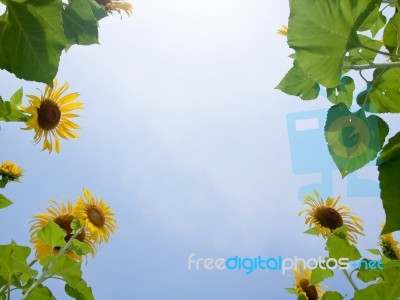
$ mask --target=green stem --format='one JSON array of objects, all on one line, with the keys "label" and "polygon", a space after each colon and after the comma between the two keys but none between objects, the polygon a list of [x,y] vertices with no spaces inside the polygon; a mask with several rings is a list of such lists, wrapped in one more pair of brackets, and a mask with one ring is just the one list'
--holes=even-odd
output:
[{"label": "green stem", "polygon": [[348,69],[347,68],[355,70],[375,69],[378,68],[389,68],[400,67],[400,62],[391,62],[389,63],[374,63],[362,65],[344,65],[343,69],[344,68]]},{"label": "green stem", "polygon": [[39,260],[35,259],[29,264],[29,267],[31,267]]},{"label": "green stem", "polygon": [[342,270],[345,276],[348,280],[356,292],[357,290],[358,292],[358,288],[354,282],[351,277],[348,273],[347,270]]},{"label": "green stem", "polygon": [[[49,278],[49,274],[54,264],[51,260],[46,268],[45,268],[40,276],[32,285],[26,292],[21,299],[22,300],[26,299],[32,292],[35,288],[39,286],[42,282]],[[83,225],[82,227],[77,230],[74,234],[68,241],[65,246],[60,249],[56,257],[55,258],[56,260],[60,257],[67,251],[68,251],[71,245],[73,240],[78,237],[81,232],[83,231],[84,227]]]}]

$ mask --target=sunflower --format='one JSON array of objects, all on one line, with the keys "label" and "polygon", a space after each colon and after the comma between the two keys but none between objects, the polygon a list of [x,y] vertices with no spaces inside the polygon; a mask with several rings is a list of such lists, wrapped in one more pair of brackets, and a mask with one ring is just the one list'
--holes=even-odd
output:
[{"label": "sunflower", "polygon": [[288,34],[288,26],[284,25],[281,25],[283,26],[279,29],[278,29],[276,33],[280,35],[287,36]]},{"label": "sunflower", "polygon": [[[72,236],[71,222],[76,218],[73,212],[73,207],[71,202],[69,200],[67,205],[59,204],[56,201],[52,200],[50,201],[56,206],[51,206],[46,209],[48,213],[38,214],[33,217],[33,224],[30,229],[31,233],[31,243],[33,244],[36,251],[36,258],[39,259],[51,255],[57,255],[59,248],[52,249],[37,236],[38,231],[45,227],[49,221],[53,221],[63,229],[67,234],[64,239],[67,243]],[[96,248],[90,237],[90,233],[85,228],[77,237],[76,239],[86,244],[90,247],[92,256],[94,256]],[[65,253],[71,258],[80,262],[83,258],[70,250]]]},{"label": "sunflower", "polygon": [[23,171],[19,166],[14,163],[10,161],[4,161],[0,167],[0,175],[7,177],[8,179],[13,181],[18,180],[21,175],[22,177]]},{"label": "sunflower", "polygon": [[104,8],[107,12],[111,12],[115,11],[121,14],[121,11],[124,11],[129,17],[132,12],[133,7],[132,4],[129,3],[124,1],[125,0],[96,0],[96,2]]},{"label": "sunflower", "polygon": [[69,87],[69,83],[65,83],[62,87],[57,88],[58,81],[55,79],[53,84],[54,88],[47,86],[46,87],[43,95],[42,91],[40,98],[34,95],[28,95],[30,107],[21,107],[22,111],[32,116],[26,123],[27,127],[22,129],[29,130],[33,128],[35,132],[34,141],[38,144],[44,136],[43,150],[48,150],[51,154],[53,147],[53,138],[55,145],[55,150],[58,154],[60,151],[60,144],[59,137],[66,139],[79,137],[76,133],[72,132],[73,129],[77,129],[81,128],[69,119],[71,119],[79,116],[71,111],[83,109],[83,103],[74,101],[79,95],[78,93],[74,93],[63,95]]},{"label": "sunflower", "polygon": [[294,287],[295,291],[298,296],[303,295],[307,297],[307,299],[312,300],[316,300],[321,299],[324,292],[319,284],[317,284],[309,286],[309,284],[311,276],[311,271],[305,267],[303,267],[302,263],[298,261],[298,267],[294,269],[293,270],[295,276],[295,280]]},{"label": "sunflower", "polygon": [[310,195],[306,195],[304,204],[309,206],[309,209],[304,210],[299,213],[299,216],[306,212],[306,215],[305,223],[315,227],[316,232],[326,238],[336,229],[345,225],[347,229],[347,234],[346,239],[354,243],[358,242],[356,234],[363,235],[363,227],[359,224],[363,221],[350,213],[350,209],[346,206],[337,206],[340,197],[335,198],[328,197],[325,203],[317,191],[313,191],[317,199],[314,198]]},{"label": "sunflower", "polygon": [[[398,246],[400,243],[395,240],[394,239],[392,233],[387,233],[389,234],[384,234],[380,236],[380,243],[382,250],[383,255],[393,260],[400,260],[400,248],[399,250]],[[383,228],[384,226],[385,225],[380,226]]]},{"label": "sunflower", "polygon": [[92,195],[87,189],[83,189],[83,194],[85,195],[79,197],[74,210],[75,214],[80,221],[81,225],[85,225],[90,232],[93,239],[96,243],[108,242],[110,235],[117,229],[116,220],[113,218],[114,214],[110,208],[103,200],[99,200]]}]

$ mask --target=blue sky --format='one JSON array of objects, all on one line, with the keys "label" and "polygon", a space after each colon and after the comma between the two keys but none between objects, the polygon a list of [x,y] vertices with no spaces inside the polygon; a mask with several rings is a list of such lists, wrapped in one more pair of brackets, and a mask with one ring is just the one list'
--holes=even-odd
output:
[{"label": "blue sky", "polygon": [[[325,161],[328,157],[322,133],[319,138],[320,146],[312,148],[316,141],[307,141],[300,145],[292,145],[287,125],[287,114],[326,108],[330,105],[322,95],[318,100],[305,102],[273,89],[291,66],[290,53],[284,37],[274,34],[280,26],[287,23],[288,6],[286,2],[270,2],[253,0],[187,1],[176,0],[166,1],[135,1],[132,18],[112,16],[100,22],[100,44],[88,47],[73,47],[62,57],[58,77],[60,82],[70,81],[71,91],[78,91],[85,107],[78,122],[83,128],[79,133],[80,139],[62,143],[60,155],[40,152],[41,146],[32,143],[33,132],[22,131],[19,124],[0,124],[1,160],[13,160],[26,170],[22,185],[10,183],[4,193],[16,203],[2,212],[0,244],[5,244],[14,239],[21,244],[29,244],[29,221],[32,215],[43,211],[51,199],[75,200],[85,187],[105,199],[116,212],[119,228],[109,243],[100,247],[96,256],[84,268],[84,277],[93,288],[96,299],[286,299],[294,299],[282,289],[291,286],[293,278],[271,271],[257,272],[249,276],[242,272],[222,271],[187,271],[187,256],[194,252],[200,257],[259,256],[317,257],[324,254],[324,240],[301,234],[306,228],[296,214],[303,208],[298,199],[298,192],[304,185],[321,180],[321,173],[295,175],[292,166],[291,151],[304,150],[309,145],[315,156]],[[346,181],[341,180],[338,171],[333,171],[331,183],[334,195],[342,194],[344,203],[350,206],[365,220],[366,238],[361,239],[360,248],[374,248],[384,215],[380,200],[375,197],[347,197]],[[1,96],[6,98],[22,85],[29,95],[44,85],[19,80],[2,70],[0,74]],[[328,283],[333,290],[350,291],[350,286],[339,273],[337,279]],[[377,181],[376,167],[368,166],[358,176]],[[392,128],[400,128],[392,116],[385,116]],[[51,283],[58,291],[57,297],[63,300],[62,287],[57,283]]]}]

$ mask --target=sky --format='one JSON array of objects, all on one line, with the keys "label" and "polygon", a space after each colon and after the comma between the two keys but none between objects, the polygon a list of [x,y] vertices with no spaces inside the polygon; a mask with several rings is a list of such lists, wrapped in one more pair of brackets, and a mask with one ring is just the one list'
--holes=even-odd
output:
[{"label": "sky", "polygon": [[[299,199],[303,192],[312,190],[310,184],[321,184],[335,196],[342,195],[342,204],[349,205],[364,221],[366,237],[359,240],[360,249],[376,248],[379,226],[384,219],[381,201],[374,193],[360,197],[366,186],[377,186],[377,169],[373,163],[356,174],[357,178],[370,181],[351,183],[353,191],[349,192],[347,182],[332,165],[323,137],[323,123],[317,124],[311,136],[301,136],[292,130],[293,120],[317,114],[323,116],[330,105],[323,94],[315,101],[303,101],[274,89],[291,66],[286,38],[275,33],[287,21],[289,11],[287,2],[248,0],[193,0],[133,1],[134,9],[132,17],[114,15],[100,21],[100,45],[74,46],[62,56],[57,77],[61,83],[69,81],[71,92],[77,91],[86,106],[77,122],[81,127],[78,140],[62,141],[60,154],[41,152],[41,146],[32,142],[33,132],[20,130],[21,124],[2,123],[0,134],[0,159],[16,161],[26,172],[20,184],[10,183],[3,193],[15,203],[0,214],[0,244],[7,244],[13,239],[20,244],[29,244],[29,228],[32,215],[43,212],[50,200],[75,201],[85,187],[106,201],[115,211],[119,229],[109,243],[99,247],[96,257],[83,266],[84,277],[93,290],[96,299],[195,299],[295,299],[283,289],[292,286],[293,274],[283,275],[276,271],[259,271],[247,276],[243,271],[188,271],[188,256],[193,253],[198,257],[225,258],[238,255],[244,257],[316,257],[325,255],[323,239],[302,234],[307,228],[297,214],[303,207]],[[23,85],[25,94],[39,93],[36,88],[43,89],[43,84],[22,81],[2,70],[0,76],[1,96],[5,99]],[[350,293],[351,287],[340,272],[335,279],[326,281],[331,289]],[[297,166],[307,152],[315,158],[317,167],[311,172]],[[67,299],[59,282],[50,282],[58,299]],[[400,127],[393,116],[385,115],[393,135]]]}]

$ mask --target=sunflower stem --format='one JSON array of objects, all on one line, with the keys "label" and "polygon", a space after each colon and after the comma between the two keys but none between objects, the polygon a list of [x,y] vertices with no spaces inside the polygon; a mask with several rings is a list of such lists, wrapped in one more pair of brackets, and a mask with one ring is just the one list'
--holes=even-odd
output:
[{"label": "sunflower stem", "polygon": [[[50,261],[46,268],[45,268],[40,276],[32,285],[26,292],[21,299],[23,300],[27,298],[32,292],[35,288],[39,286],[42,282],[49,278],[48,276],[50,272],[54,265],[53,261]],[[73,240],[78,237],[81,232],[83,231],[84,227],[85,226],[81,226],[68,241],[65,246],[62,247],[59,251],[55,258],[55,260],[56,260],[64,254],[71,247],[72,243]]]},{"label": "sunflower stem", "polygon": [[35,259],[29,264],[29,267],[31,267],[39,260]]},{"label": "sunflower stem", "polygon": [[344,68],[349,68],[355,70],[375,69],[380,68],[391,68],[398,67],[400,66],[400,62],[389,62],[387,63],[374,63],[359,65],[354,65],[346,64],[345,63]]},{"label": "sunflower stem", "polygon": [[357,286],[356,285],[347,271],[348,270],[342,270],[345,276],[348,280],[356,292],[357,291],[359,290]]}]

